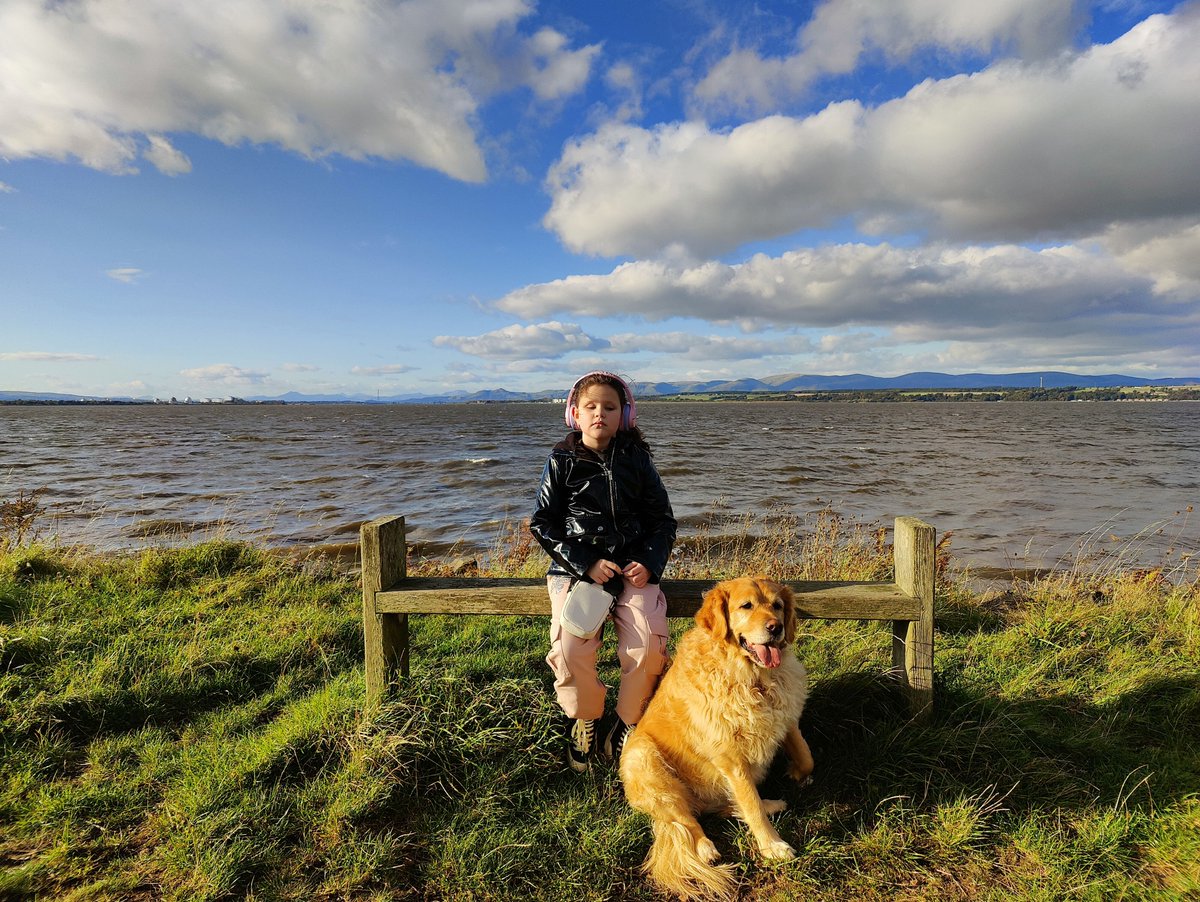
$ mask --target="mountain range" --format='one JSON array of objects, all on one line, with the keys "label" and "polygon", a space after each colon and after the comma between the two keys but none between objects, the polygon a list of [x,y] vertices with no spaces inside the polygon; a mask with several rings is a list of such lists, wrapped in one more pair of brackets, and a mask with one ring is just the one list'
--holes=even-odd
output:
[{"label": "mountain range", "polygon": [[[880,391],[885,390],[966,390],[1040,388],[1086,388],[1200,385],[1200,377],[1150,379],[1117,374],[1085,375],[1059,371],[1035,371],[1008,374],[916,372],[894,377],[880,377],[861,374],[840,375],[782,374],[759,379],[749,378],[727,381],[633,382],[633,391],[640,398],[695,394],[774,392]],[[452,392],[440,395],[410,394],[387,396],[371,396],[364,394],[304,394],[292,391],[279,395],[246,397],[247,402],[281,401],[289,403],[462,403],[563,399],[570,387],[557,387],[533,392],[513,392],[502,388],[471,392]],[[41,392],[0,391],[0,401],[147,401],[126,397],[104,397]]]}]

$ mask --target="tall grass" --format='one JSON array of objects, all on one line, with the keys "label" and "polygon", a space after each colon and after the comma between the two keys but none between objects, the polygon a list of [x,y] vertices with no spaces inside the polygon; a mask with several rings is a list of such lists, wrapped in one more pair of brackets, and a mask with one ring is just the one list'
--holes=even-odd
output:
[{"label": "tall grass", "polygon": [[830,510],[822,510],[812,519],[782,509],[756,514],[710,517],[693,536],[683,538],[673,558],[672,575],[688,578],[721,578],[748,573],[756,573],[779,578],[819,580],[840,579],[876,580],[889,576],[892,565],[890,551],[886,544],[886,529],[847,519]]},{"label": "tall grass", "polygon": [[[271,554],[245,544],[217,541],[108,559],[14,542],[0,552],[0,899],[653,899],[637,868],[650,842],[647,822],[626,805],[614,771],[602,766],[579,778],[563,766],[542,618],[421,617],[412,620],[413,672],[377,711],[364,710],[359,590],[356,575]],[[764,791],[790,802],[778,825],[800,856],[783,866],[761,863],[739,823],[715,818],[706,825],[725,857],[738,863],[745,899],[1177,899],[1200,896],[1200,758],[1194,749],[1200,715],[1200,577],[1190,564],[1168,578],[1144,571],[1079,570],[979,596],[944,573],[938,587],[937,707],[931,724],[916,727],[887,679],[890,632],[880,624],[806,622],[798,651],[811,671],[813,696],[801,724],[818,761],[813,785],[800,790],[773,770]],[[886,532],[833,519],[807,523],[776,518],[684,548],[674,575],[713,579],[742,570],[820,578],[880,578],[890,564]],[[540,573],[544,563],[516,525],[484,556],[451,565],[460,572]],[[617,663],[606,653],[601,674],[615,686]],[[450,565],[414,560],[413,571]]]},{"label": "tall grass", "polygon": [[[1150,524],[1131,536],[1123,538],[1112,533],[1116,517],[1088,531],[1076,541],[1070,553],[1054,575],[1059,582],[1078,587],[1081,582],[1094,584],[1125,579],[1131,574],[1173,583],[1195,581],[1197,577],[1196,549],[1187,546],[1182,538],[1187,534],[1194,508],[1190,505],[1170,516]],[[1165,542],[1166,546],[1153,566],[1136,563],[1155,557],[1150,551]]]}]

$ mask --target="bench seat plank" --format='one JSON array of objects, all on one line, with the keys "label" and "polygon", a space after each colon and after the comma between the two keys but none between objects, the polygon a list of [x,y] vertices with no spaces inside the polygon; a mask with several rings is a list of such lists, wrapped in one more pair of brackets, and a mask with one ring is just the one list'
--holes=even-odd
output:
[{"label": "bench seat plank", "polygon": [[[544,578],[414,577],[375,595],[375,609],[378,613],[406,614],[550,615],[549,602]],[[887,620],[916,621],[921,613],[920,601],[904,593],[893,583],[844,581],[840,582],[784,581],[795,593],[798,617],[813,619]],[[692,617],[700,607],[704,595],[718,580],[667,580],[662,583],[670,617]]]}]

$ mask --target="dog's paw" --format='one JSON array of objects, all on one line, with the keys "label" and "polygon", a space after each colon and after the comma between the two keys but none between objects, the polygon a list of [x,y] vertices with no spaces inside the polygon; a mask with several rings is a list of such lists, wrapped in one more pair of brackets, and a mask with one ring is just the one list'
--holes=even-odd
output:
[{"label": "dog's paw", "polygon": [[782,800],[763,800],[763,807],[764,813],[768,816],[772,816],[780,813],[787,809],[787,802]]},{"label": "dog's paw", "polygon": [[800,784],[801,788],[812,784],[811,769],[805,769],[792,765],[788,770],[788,776],[793,780]]},{"label": "dog's paw", "polygon": [[696,851],[699,858],[707,864],[712,864],[719,860],[720,854],[714,844],[706,837],[697,842]]},{"label": "dog's paw", "polygon": [[775,861],[793,860],[796,856],[796,852],[794,848],[782,839],[779,839],[766,844],[761,850],[763,857],[768,860]]}]

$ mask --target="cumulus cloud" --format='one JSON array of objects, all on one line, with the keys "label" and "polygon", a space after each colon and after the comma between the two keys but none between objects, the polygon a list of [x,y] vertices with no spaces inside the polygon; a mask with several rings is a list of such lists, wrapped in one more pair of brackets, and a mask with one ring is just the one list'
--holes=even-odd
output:
[{"label": "cumulus cloud", "polygon": [[433,342],[436,346],[453,348],[473,356],[500,359],[519,359],[532,358],[553,359],[575,351],[601,350],[608,347],[608,341],[587,335],[578,324],[551,321],[526,325],[515,324],[478,336],[437,336]]},{"label": "cumulus cloud", "polygon": [[315,372],[321,369],[318,365],[299,363],[284,363],[281,368],[287,372]]},{"label": "cumulus cloud", "polygon": [[107,270],[105,274],[113,280],[127,284],[131,284],[138,280],[143,274],[142,269],[131,267],[121,267]]},{"label": "cumulus cloud", "polygon": [[89,362],[101,360],[98,356],[87,354],[33,351],[23,351],[21,352],[0,352],[0,360],[39,362]]},{"label": "cumulus cloud", "polygon": [[811,18],[796,34],[794,54],[766,57],[754,48],[739,47],[717,62],[695,88],[695,99],[705,107],[768,109],[805,90],[811,82],[825,74],[852,73],[865,55],[880,55],[890,64],[900,64],[926,49],[953,55],[1014,52],[1025,58],[1043,58],[1068,44],[1081,22],[1076,0],[992,0],[986,3],[964,3],[959,0],[827,0],[816,7]]},{"label": "cumulus cloud", "polygon": [[1158,221],[1114,224],[1096,239],[1129,270],[1140,273],[1153,280],[1156,293],[1169,298],[1191,303],[1200,297],[1200,225],[1193,220],[1168,220]]},{"label": "cumulus cloud", "polygon": [[650,129],[623,123],[610,123],[593,134],[568,145],[546,179],[553,202],[543,221],[572,250],[589,254],[653,256],[674,245],[701,256],[728,249],[750,240],[786,233],[807,224],[824,224],[852,210],[863,190],[854,180],[862,108],[856,103],[842,103],[804,121],[778,116],[749,123],[724,134],[697,122],[673,123]]},{"label": "cumulus cloud", "polygon": [[252,384],[261,384],[269,378],[269,374],[250,370],[230,364],[224,363],[189,369],[181,370],[180,375],[188,379],[206,383],[231,385]]},{"label": "cumulus cloud", "polygon": [[[519,289],[497,301],[499,309],[529,318],[561,313],[576,316],[631,315],[653,320],[686,317],[753,328],[811,329],[856,336],[831,339],[807,348],[801,338],[762,340],[761,353],[841,353],[886,335],[886,343],[962,342],[972,344],[1052,340],[1064,347],[1092,348],[1097,357],[1119,353],[1144,354],[1153,349],[1200,347],[1200,312],[1195,304],[1156,292],[1153,279],[1099,249],[1066,245],[1037,250],[1015,245],[902,248],[887,244],[852,244],[797,250],[775,257],[759,254],[740,264],[709,262],[679,268],[652,260],[622,264],[606,275],[575,276]],[[696,340],[678,332],[659,336],[618,335],[610,339],[614,352],[642,350],[690,354]],[[756,345],[727,339],[700,339],[698,356],[721,357],[724,343],[732,356]],[[1129,253],[1148,252],[1134,242]]]},{"label": "cumulus cloud", "polygon": [[1200,6],[1191,5],[1171,14],[1150,17],[1110,44],[1045,62],[1000,62],[976,74],[923,82],[903,97],[870,109],[855,101],[838,102],[807,118],[771,116],[722,132],[698,122],[664,124],[651,129],[613,122],[567,145],[546,181],[553,202],[543,221],[572,250],[591,254],[653,256],[675,248],[699,256],[722,254],[749,242],[852,220],[868,232],[917,231],[950,240],[1018,241],[1086,235],[1118,223],[1200,213],[1200,146],[1184,123],[1200,123],[1200,53]]},{"label": "cumulus cloud", "polygon": [[269,0],[251,4],[230,0],[192,4],[166,0],[43,2],[39,0],[10,0],[0,6],[0,157],[75,160],[99,170],[129,174],[142,158],[169,175],[188,171],[191,162],[164,135],[189,131],[228,144],[273,144],[315,159],[336,153],[351,158],[405,159],[466,181],[482,181],[487,169],[473,129],[479,104],[498,92],[527,87],[540,99],[557,99],[583,87],[598,47],[572,49],[562,35],[548,27],[531,36],[519,34],[518,24],[533,11],[528,0],[408,0],[402,3],[327,3],[316,0]]}]

